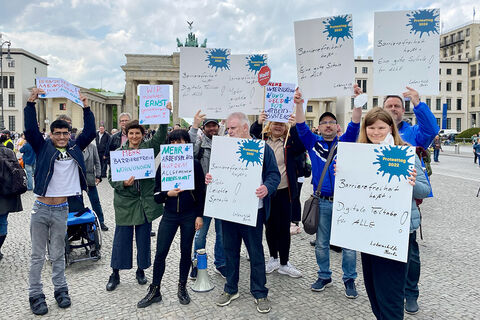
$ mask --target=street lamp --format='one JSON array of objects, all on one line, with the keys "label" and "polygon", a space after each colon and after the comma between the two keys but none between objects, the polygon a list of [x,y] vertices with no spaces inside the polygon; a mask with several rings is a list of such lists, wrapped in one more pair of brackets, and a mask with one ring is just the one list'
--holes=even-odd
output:
[{"label": "street lamp", "polygon": [[0,83],[1,91],[0,95],[1,109],[1,114],[0,129],[3,130],[5,129],[4,108],[4,98],[3,91],[4,87],[3,78],[3,47],[6,43],[7,47],[7,54],[6,59],[11,61],[12,57],[10,55],[10,50],[11,42],[7,40],[2,42],[0,34],[0,39],[1,43],[0,48]]}]

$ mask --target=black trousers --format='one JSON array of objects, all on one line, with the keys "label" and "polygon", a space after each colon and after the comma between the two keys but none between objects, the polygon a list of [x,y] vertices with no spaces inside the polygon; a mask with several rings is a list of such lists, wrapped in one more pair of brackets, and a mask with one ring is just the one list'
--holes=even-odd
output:
[{"label": "black trousers", "polygon": [[291,206],[288,188],[284,188],[276,191],[276,192],[271,201],[271,207],[269,219],[266,223],[266,238],[270,254],[270,256],[276,259],[280,257],[280,265],[286,265],[289,260],[289,254],[291,239],[290,231],[291,217]]},{"label": "black trousers", "polygon": [[381,320],[386,319],[390,320],[395,319],[403,319],[404,315],[404,288],[407,272],[407,263],[392,260],[364,253],[361,254],[364,279],[365,286],[372,310],[377,319]]},{"label": "black trousers", "polygon": [[191,263],[191,255],[192,247],[195,231],[195,224],[196,216],[194,212],[175,213],[165,210],[158,229],[157,238],[157,245],[154,263],[152,284],[159,286],[163,277],[165,270],[165,261],[170,248],[178,228],[180,228],[180,249],[181,255],[179,269],[179,282],[186,282]]},{"label": "black trousers", "polygon": [[301,221],[301,214],[302,216],[301,207],[300,196],[303,183],[299,182],[297,182],[297,186],[298,194],[296,195],[295,196],[292,201],[292,215],[291,222],[297,222]]},{"label": "black trousers", "polygon": [[99,154],[100,161],[101,167],[101,177],[103,178],[107,176],[106,174],[107,170],[108,159],[104,159],[104,155],[106,154]]},{"label": "black trousers", "polygon": [[133,245],[133,237],[135,232],[135,236],[137,251],[137,266],[141,269],[146,269],[150,267],[151,263],[151,242],[150,235],[152,224],[147,222],[143,224],[132,226],[116,226],[113,241],[112,250],[111,265],[112,269],[132,269]]}]

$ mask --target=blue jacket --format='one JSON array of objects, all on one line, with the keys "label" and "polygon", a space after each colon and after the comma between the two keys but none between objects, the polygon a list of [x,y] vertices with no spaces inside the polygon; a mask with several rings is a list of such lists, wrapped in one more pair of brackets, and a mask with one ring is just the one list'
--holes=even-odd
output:
[{"label": "blue jacket", "polygon": [[417,120],[417,124],[413,126],[403,120],[398,127],[401,136],[404,141],[414,146],[420,146],[424,148],[424,149],[428,149],[431,143],[440,130],[437,124],[437,120],[429,108],[425,103],[421,102],[413,108],[413,110]]},{"label": "blue jacket", "polygon": [[[25,134],[26,139],[31,145],[37,157],[37,163],[34,174],[35,182],[34,193],[40,196],[45,196],[49,184],[54,170],[54,163],[60,152],[55,147],[50,139],[45,140],[39,130],[34,102],[28,102],[24,110]],[[82,152],[96,136],[95,123],[94,116],[89,107],[83,108],[84,118],[84,127],[82,133],[77,137],[75,141],[69,141],[67,147],[67,152],[77,163],[79,170],[80,184],[82,190],[87,190],[86,171],[84,160]]]},{"label": "blue jacket", "polygon": [[280,182],[281,178],[276,161],[275,155],[273,151],[270,146],[265,143],[264,156],[262,171],[262,178],[263,184],[267,187],[268,191],[268,195],[263,199],[263,208],[265,211],[265,221],[267,221],[270,215],[271,199],[272,195],[275,193]]},{"label": "blue jacket", "polygon": [[[316,191],[323,170],[329,153],[328,143],[324,139],[324,138],[311,132],[308,126],[303,122],[296,125],[298,134],[301,140],[309,154],[312,165],[312,180],[314,191]],[[328,197],[333,196],[334,190],[335,180],[333,164],[336,155],[335,153],[332,161],[325,175],[321,188],[321,195]],[[339,139],[335,138],[332,145],[336,144],[338,141],[347,142],[356,142],[360,128],[360,124],[351,122],[350,121],[345,132]]]},{"label": "blue jacket", "polygon": [[28,165],[34,165],[36,161],[36,156],[34,151],[31,145],[28,142],[24,144],[24,146],[19,150],[23,155],[23,159],[25,164]]}]

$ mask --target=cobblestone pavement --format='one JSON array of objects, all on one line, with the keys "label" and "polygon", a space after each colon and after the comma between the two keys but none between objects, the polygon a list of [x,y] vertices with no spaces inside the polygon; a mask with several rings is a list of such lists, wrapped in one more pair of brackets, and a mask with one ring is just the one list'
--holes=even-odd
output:
[{"label": "cobblestone pavement", "polygon": [[[339,253],[331,252],[331,265],[333,273],[333,286],[320,293],[309,291],[310,284],[316,280],[317,267],[313,247],[308,243],[312,237],[303,233],[292,236],[291,262],[303,272],[303,278],[295,279],[275,273],[267,276],[267,284],[273,311],[265,315],[258,314],[249,291],[249,265],[242,248],[240,280],[239,284],[240,298],[223,308],[217,307],[214,302],[223,289],[224,280],[210,268],[209,275],[215,289],[207,293],[195,293],[189,290],[192,300],[191,305],[181,306],[176,298],[179,256],[179,237],[177,236],[167,259],[167,267],[162,287],[163,301],[145,309],[136,309],[136,303],[146,294],[147,286],[137,285],[135,278],[135,269],[121,272],[121,283],[115,291],[107,292],[105,288],[110,272],[110,258],[114,227],[113,194],[108,182],[103,181],[99,189],[109,231],[103,233],[102,259],[96,262],[88,261],[76,263],[67,268],[66,273],[72,299],[72,306],[65,310],[58,308],[54,300],[51,279],[51,266],[47,262],[43,271],[44,290],[50,312],[42,318],[49,319],[250,319],[264,318],[273,319],[373,319],[363,282],[360,259],[357,260],[359,298],[355,300],[345,298],[341,275],[341,257]],[[478,270],[480,266],[478,232],[480,225],[477,207],[480,199],[475,197],[479,186],[480,168],[467,158],[449,156],[440,158],[440,163],[433,165],[434,174],[432,178],[435,198],[426,200],[422,206],[424,240],[419,240],[422,263],[422,271],[420,285],[420,312],[414,316],[406,315],[406,319],[476,319],[480,313],[480,298]],[[29,225],[30,211],[34,198],[31,191],[23,196],[24,212],[12,213],[9,218],[9,234],[2,251],[6,255],[0,262],[0,319],[33,319],[28,302],[28,272],[30,249]],[[213,253],[214,230],[212,226],[208,239],[207,250],[211,258]],[[308,197],[312,187],[307,184],[303,191],[303,198]],[[147,275],[151,281],[152,268],[148,268]],[[266,243],[264,242],[266,258],[268,254]],[[154,228],[158,228],[158,221],[154,221]],[[157,240],[153,238],[152,249]]]}]

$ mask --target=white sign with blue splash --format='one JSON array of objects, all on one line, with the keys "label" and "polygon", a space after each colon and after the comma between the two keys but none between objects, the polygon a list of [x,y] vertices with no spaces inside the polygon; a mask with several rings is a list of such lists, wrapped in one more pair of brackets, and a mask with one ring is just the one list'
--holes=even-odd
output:
[{"label": "white sign with blue splash", "polygon": [[193,144],[173,144],[161,145],[160,152],[161,180],[161,191],[168,191],[179,187],[182,190],[192,190],[195,188],[194,181],[194,169]]},{"label": "white sign with blue splash", "polygon": [[341,15],[329,17],[294,22],[296,54],[298,84],[305,98],[320,98],[342,96],[349,96],[353,94],[353,86],[355,77],[354,72],[354,54],[353,31],[352,15]]},{"label": "white sign with blue splash", "polygon": [[331,232],[331,244],[374,255],[403,262],[407,261],[410,226],[410,217],[412,202],[412,187],[407,180],[414,166],[415,156],[415,148],[408,146],[397,146],[340,142],[338,146]]},{"label": "white sign with blue splash", "polygon": [[170,99],[169,94],[169,85],[138,85],[139,99],[139,120],[140,124],[168,124],[170,121],[170,110],[166,108],[167,104]]},{"label": "white sign with blue splash", "polygon": [[263,54],[253,54],[249,55],[230,55],[231,62],[229,88],[228,87],[229,97],[229,107],[228,114],[234,112],[242,112],[248,115],[258,115],[262,111],[264,91],[258,82],[258,73],[261,67],[267,64],[267,56]]},{"label": "white sign with blue splash", "polygon": [[259,206],[259,199],[255,193],[256,189],[261,185],[262,169],[265,143],[263,140],[243,139],[217,136],[213,136],[209,172],[212,176],[212,181],[207,187],[207,191],[204,212],[205,217],[206,216],[256,227],[257,221],[257,213]]},{"label": "white sign with blue splash", "polygon": [[437,95],[439,91],[439,50],[440,28],[440,9],[421,9],[410,11],[376,12],[374,20],[374,95],[383,95],[400,94],[406,91],[406,86],[412,87],[422,95]]},{"label": "white sign with blue splash", "polygon": [[135,149],[114,151],[110,152],[110,162],[112,178],[112,181],[124,181],[129,179],[133,176],[135,180],[142,179],[155,178],[155,157],[153,148],[148,148],[146,149]]},{"label": "white sign with blue splash", "polygon": [[228,113],[229,100],[228,93],[228,85],[230,77],[230,49],[210,48],[182,47],[180,51],[179,112],[179,116],[185,118],[191,118],[200,109],[210,118],[224,118]]}]

